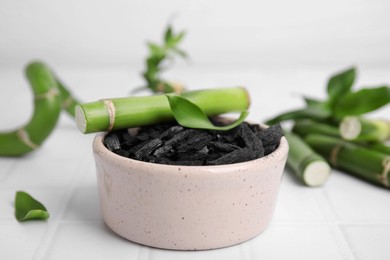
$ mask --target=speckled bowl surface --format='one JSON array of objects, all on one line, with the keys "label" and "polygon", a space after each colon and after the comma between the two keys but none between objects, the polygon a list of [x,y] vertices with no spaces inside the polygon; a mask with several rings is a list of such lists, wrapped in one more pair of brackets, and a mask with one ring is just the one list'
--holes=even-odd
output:
[{"label": "speckled bowl surface", "polygon": [[103,144],[104,134],[98,134],[95,138],[93,144],[93,150],[96,163],[98,186],[102,216],[108,227],[121,236],[131,241],[152,247],[181,250],[199,250],[219,248],[238,244],[254,237],[261,233],[269,224],[273,214],[288,152],[287,140],[283,137],[277,150],[265,157],[247,162],[217,166],[177,166],[148,163],[122,157],[108,150]]}]

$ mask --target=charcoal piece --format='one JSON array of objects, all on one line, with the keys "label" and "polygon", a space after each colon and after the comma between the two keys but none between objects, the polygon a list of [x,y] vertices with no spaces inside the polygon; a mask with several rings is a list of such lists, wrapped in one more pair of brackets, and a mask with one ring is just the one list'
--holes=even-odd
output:
[{"label": "charcoal piece", "polygon": [[248,124],[249,128],[255,133],[260,132],[262,129],[259,124]]},{"label": "charcoal piece", "polygon": [[193,149],[197,150],[202,148],[206,146],[211,140],[212,136],[205,132],[201,131],[196,131],[185,140],[178,145],[177,150],[180,153],[184,152],[188,150]]},{"label": "charcoal piece", "polygon": [[146,131],[141,131],[143,132],[139,132],[136,136],[137,139],[141,141],[145,141],[149,140],[150,136],[148,132]]},{"label": "charcoal piece", "polygon": [[185,130],[180,132],[170,139],[165,142],[165,145],[170,145],[175,146],[179,144],[181,142],[185,141],[189,136],[194,134],[196,131],[192,129],[187,129]]},{"label": "charcoal piece", "polygon": [[179,125],[175,125],[177,126],[173,126],[164,131],[160,136],[160,139],[169,139],[171,138],[179,132],[183,130],[184,128],[181,126]]},{"label": "charcoal piece", "polygon": [[122,135],[122,140],[123,140],[121,144],[123,145],[121,146],[126,146],[128,147],[133,145],[137,143],[138,141],[139,143],[139,140],[131,135],[128,131],[123,131],[121,137]]},{"label": "charcoal piece", "polygon": [[242,123],[234,128],[227,131],[219,131],[217,132],[217,136],[218,140],[224,142],[228,143],[232,143],[235,142],[236,138],[237,138],[242,126]]},{"label": "charcoal piece", "polygon": [[257,158],[257,156],[256,152],[251,150],[248,148],[240,148],[219,158],[215,160],[205,162],[207,163],[205,164],[212,165],[216,165],[229,164],[242,162],[255,159]]},{"label": "charcoal piece", "polygon": [[202,149],[196,150],[189,150],[183,153],[179,153],[177,156],[180,161],[194,160],[198,160],[203,159],[209,156],[208,155],[209,149],[205,145]]},{"label": "charcoal piece", "polygon": [[205,159],[208,161],[212,161],[218,159],[223,156],[229,153],[214,152],[216,151],[213,152],[211,151],[210,150],[208,158]]},{"label": "charcoal piece", "polygon": [[[244,123],[228,131],[216,131],[210,130],[190,129],[180,126],[173,122],[169,122],[145,127],[141,127],[139,131],[135,135],[129,134],[128,130],[116,130],[109,133],[104,139],[104,143],[107,148],[119,155],[148,162],[172,165],[214,165],[236,163],[256,159],[273,152],[278,146],[282,135],[281,127],[277,125],[264,130],[258,125],[252,125]],[[265,150],[259,149],[261,142]]]},{"label": "charcoal piece", "polygon": [[121,156],[125,157],[129,157],[130,154],[129,151],[121,149],[118,149],[113,152]]},{"label": "charcoal piece", "polygon": [[160,137],[160,133],[158,129],[150,128],[149,128],[148,132],[147,132],[149,136],[149,139],[153,139],[157,138],[161,139],[158,137]]},{"label": "charcoal piece", "polygon": [[263,144],[260,138],[255,135],[248,125],[249,124],[244,123],[241,128],[240,131],[239,135],[240,137],[243,141],[244,145],[243,147],[247,147],[253,151],[257,152],[257,157],[260,157],[264,155],[264,149]]},{"label": "charcoal piece", "polygon": [[134,155],[135,153],[136,152],[144,146],[150,141],[147,140],[145,141],[144,141],[135,145],[130,147],[128,150],[130,154],[130,156]]},{"label": "charcoal piece", "polygon": [[171,145],[165,145],[155,150],[153,154],[156,158],[169,157],[173,155],[175,151],[173,149]]},{"label": "charcoal piece", "polygon": [[116,132],[110,132],[104,139],[104,143],[107,148],[111,151],[115,151],[116,150],[121,149],[121,146],[119,138]]},{"label": "charcoal piece", "polygon": [[162,157],[163,158],[155,158],[154,161],[156,163],[170,165],[172,164],[172,160],[171,159]]},{"label": "charcoal piece", "polygon": [[264,149],[264,156],[265,156],[271,153],[277,149],[278,145],[267,145],[269,146],[265,146]]},{"label": "charcoal piece", "polygon": [[275,124],[261,131],[256,133],[256,136],[262,141],[264,148],[268,151],[264,154],[268,154],[273,151],[277,148],[280,142],[280,140],[283,135],[283,131],[280,125],[281,124]]},{"label": "charcoal piece", "polygon": [[135,158],[139,160],[141,160],[152,153],[153,152],[159,147],[162,145],[162,141],[159,139],[151,139],[153,140],[149,141],[137,151],[135,153]]},{"label": "charcoal piece", "polygon": [[203,160],[187,160],[183,161],[179,160],[177,161],[170,161],[169,164],[172,165],[177,165],[194,166],[199,166],[204,164]]},{"label": "charcoal piece", "polygon": [[153,163],[159,163],[159,159],[149,155],[150,156],[146,156],[141,160],[143,161]]},{"label": "charcoal piece", "polygon": [[217,141],[215,142],[211,142],[209,143],[211,147],[215,149],[216,151],[225,152],[231,152],[235,150],[241,148],[238,146],[233,144],[221,142],[222,141]]}]

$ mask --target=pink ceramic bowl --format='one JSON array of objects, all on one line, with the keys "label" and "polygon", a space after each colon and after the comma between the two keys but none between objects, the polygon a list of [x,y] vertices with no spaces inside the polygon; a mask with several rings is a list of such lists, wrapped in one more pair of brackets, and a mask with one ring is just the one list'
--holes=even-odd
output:
[{"label": "pink ceramic bowl", "polygon": [[108,150],[103,144],[104,135],[100,134],[95,137],[93,144],[94,157],[96,161],[98,185],[101,209],[104,221],[110,229],[121,236],[136,243],[159,248],[182,250],[199,250],[219,248],[239,244],[260,234],[269,224],[272,217],[288,153],[288,143],[283,136],[277,150],[265,157],[247,162],[217,166],[177,166],[148,163],[122,157]]}]

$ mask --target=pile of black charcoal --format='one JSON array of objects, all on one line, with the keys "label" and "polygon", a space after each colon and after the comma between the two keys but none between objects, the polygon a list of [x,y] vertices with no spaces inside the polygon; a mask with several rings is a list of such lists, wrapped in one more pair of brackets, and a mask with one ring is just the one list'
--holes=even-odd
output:
[{"label": "pile of black charcoal", "polygon": [[[137,134],[131,135],[127,129],[113,131],[107,134],[104,140],[104,144],[108,149],[117,154],[126,157],[147,162],[174,165],[216,165],[229,164],[247,161],[263,157],[271,153],[279,146],[280,140],[283,135],[280,125],[274,125],[266,129],[262,129],[259,125],[244,123],[228,131],[219,131],[195,129],[191,129],[183,127],[174,122],[170,122],[140,128]],[[217,124],[221,122],[213,122]]]}]

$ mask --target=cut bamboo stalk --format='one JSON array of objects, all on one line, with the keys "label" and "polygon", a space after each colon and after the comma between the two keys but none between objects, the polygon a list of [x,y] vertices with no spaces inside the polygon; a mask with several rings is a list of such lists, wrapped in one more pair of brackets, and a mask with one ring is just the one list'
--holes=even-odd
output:
[{"label": "cut bamboo stalk", "polygon": [[[135,127],[147,125],[173,120],[174,118],[171,111],[167,97],[164,95],[151,95],[153,96],[132,97],[105,99],[94,102],[82,104],[76,106],[76,122],[78,127],[82,133],[89,133],[103,131],[109,131],[117,129]],[[230,112],[246,110],[250,104],[249,96],[245,88],[239,87],[234,88],[223,88],[183,92],[181,95],[197,105],[209,116],[217,115]]]},{"label": "cut bamboo stalk", "polygon": [[61,110],[61,103],[60,92],[57,83],[50,70],[46,65],[40,62],[33,62],[28,65],[25,70],[26,76],[31,86],[34,96],[34,111],[32,117],[28,123],[16,130],[8,132],[0,133],[0,156],[21,156],[38,148],[52,131],[56,124]]},{"label": "cut bamboo stalk", "polygon": [[344,118],[340,124],[339,129],[341,137],[346,140],[357,141],[369,141],[382,142],[390,139],[390,122],[386,120],[378,119],[372,120],[374,119],[367,119],[353,116],[349,116]]},{"label": "cut bamboo stalk", "polygon": [[331,172],[331,168],[324,158],[315,152],[298,136],[292,133],[285,131],[285,136],[289,144],[289,154],[287,162],[287,166],[303,181],[305,185],[312,187],[316,187],[321,186],[327,181],[329,177]]},{"label": "cut bamboo stalk", "polygon": [[387,145],[382,143],[375,143],[371,144],[367,144],[369,145],[367,147],[373,150],[377,150],[376,151],[384,153],[390,156],[390,146]]},{"label": "cut bamboo stalk", "polygon": [[303,138],[308,135],[316,133],[317,134],[322,134],[331,136],[338,137],[340,136],[338,128],[334,126],[327,124],[318,122],[311,120],[299,120],[297,121],[296,121],[293,127],[292,132],[296,133],[297,134]]},{"label": "cut bamboo stalk", "polygon": [[305,142],[311,146],[314,150],[326,158],[333,167],[343,170],[353,175],[379,185],[389,188],[390,178],[390,159],[389,155],[340,139],[328,136],[313,134],[314,135],[309,135],[305,138]]}]

